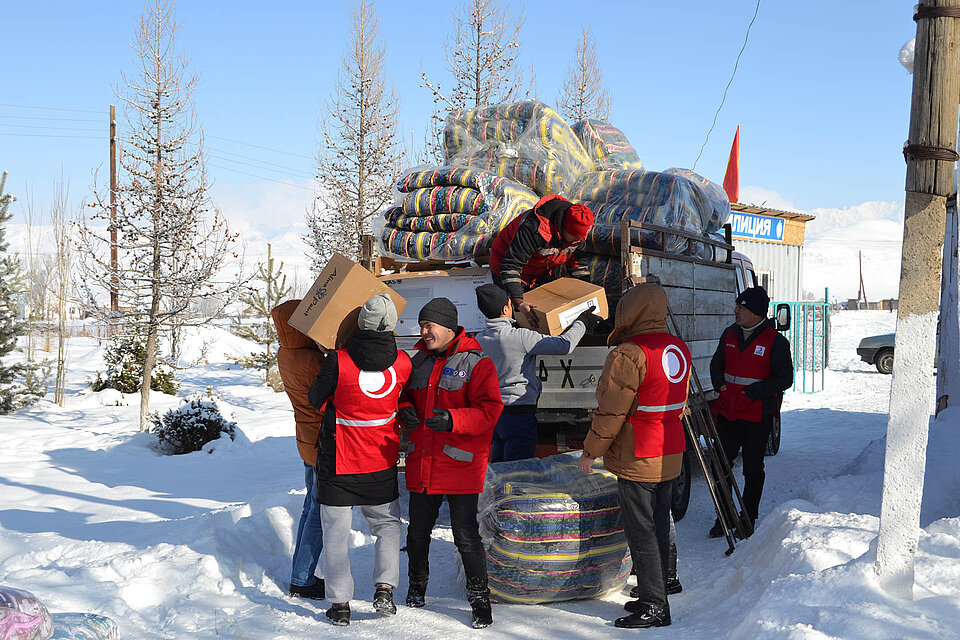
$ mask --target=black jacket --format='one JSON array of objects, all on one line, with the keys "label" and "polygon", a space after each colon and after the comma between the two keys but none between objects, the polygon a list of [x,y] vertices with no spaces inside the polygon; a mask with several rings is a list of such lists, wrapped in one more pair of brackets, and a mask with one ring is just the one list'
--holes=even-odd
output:
[{"label": "black jacket", "polygon": [[[793,367],[790,343],[783,335],[777,332],[771,345],[770,364],[770,378],[749,385],[745,390],[749,397],[762,399],[762,408],[761,413],[763,420],[772,416],[779,410],[783,392],[793,385]],[[724,330],[710,364],[710,375],[714,390],[724,385],[725,359],[724,348],[727,332],[734,332],[737,338],[738,348],[742,354],[761,333],[761,328],[753,332],[746,340],[743,331],[737,324],[732,324]],[[773,323],[768,318],[767,323]]]},{"label": "black jacket", "polygon": [[[338,359],[333,353],[324,360],[323,366],[308,393],[309,402],[315,409],[327,402],[320,428],[316,466],[318,503],[330,506],[378,505],[388,503],[398,498],[397,467],[365,474],[337,474],[335,465],[336,457],[336,415],[333,398],[339,375]],[[394,364],[397,357],[397,347],[393,333],[360,330],[350,339],[346,348],[348,355],[362,371],[384,371]]]}]

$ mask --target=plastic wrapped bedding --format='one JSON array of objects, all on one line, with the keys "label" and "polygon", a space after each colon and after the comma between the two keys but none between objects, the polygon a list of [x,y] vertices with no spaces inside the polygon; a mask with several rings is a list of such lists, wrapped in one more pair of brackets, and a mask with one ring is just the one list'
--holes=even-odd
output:
[{"label": "plastic wrapped bedding", "polygon": [[627,139],[624,133],[616,127],[602,120],[589,118],[574,123],[571,127],[596,166],[597,170],[642,170],[643,166],[634,148]]},{"label": "plastic wrapped bedding", "polygon": [[54,632],[51,640],[120,640],[121,636],[116,622],[104,616],[84,613],[56,613],[52,615],[54,626]]},{"label": "plastic wrapped bedding", "polygon": [[421,167],[410,171],[397,182],[393,205],[375,219],[373,225],[374,234],[379,240],[381,253],[403,260],[470,260],[487,254],[496,233],[517,216],[533,206],[539,200],[535,193],[520,183],[488,171],[467,167]]},{"label": "plastic wrapped bedding", "polygon": [[599,468],[592,474],[581,474],[576,465],[578,454],[561,454],[546,458],[497,463],[489,467],[485,489],[480,498],[480,528],[486,552],[491,598],[497,602],[532,604],[590,598],[624,587],[631,565],[626,539],[622,528],[615,477]]},{"label": "plastic wrapped bedding", "polygon": [[86,613],[49,613],[46,606],[30,592],[5,586],[0,586],[0,637],[4,640],[120,640],[121,636],[116,622],[104,616]]},{"label": "plastic wrapped bedding", "polygon": [[540,196],[555,194],[566,195],[580,176],[596,169],[595,165],[575,133],[556,111],[539,101],[525,101],[451,111],[445,122],[443,143],[447,164],[455,166],[468,166],[481,168],[515,180],[527,186]]}]

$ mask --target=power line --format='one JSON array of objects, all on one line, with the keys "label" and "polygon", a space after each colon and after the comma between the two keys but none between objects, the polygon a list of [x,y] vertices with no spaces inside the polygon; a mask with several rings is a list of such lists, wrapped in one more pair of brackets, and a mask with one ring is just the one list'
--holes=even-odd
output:
[{"label": "power line", "polygon": [[11,107],[33,109],[62,111],[88,113],[104,113],[98,110],[99,111],[80,109],[74,109],[53,107],[43,106],[27,105],[4,103],[0,103],[0,107]]},{"label": "power line", "polygon": [[257,145],[223,137],[210,135],[204,137],[226,141],[251,147],[275,152],[296,157],[305,158],[313,161],[315,158],[308,156],[263,146]]},{"label": "power line", "polygon": [[69,118],[53,117],[30,116],[0,115],[0,119],[12,119],[33,120],[56,121],[86,122],[95,123],[99,123],[103,121],[99,119]]},{"label": "power line", "polygon": [[102,136],[78,136],[68,135],[46,134],[13,133],[0,132],[0,136],[36,137],[55,138],[71,138],[94,139],[102,139]]},{"label": "power line", "polygon": [[0,123],[0,127],[11,127],[16,128],[37,129],[56,130],[75,131],[83,131],[96,132],[101,131],[101,129],[87,128],[50,126],[26,124],[12,124]]},{"label": "power line", "polygon": [[227,167],[212,164],[209,166],[216,168],[234,172],[237,173],[280,184],[290,187],[307,190],[313,192],[313,188],[303,186],[279,180],[273,179]]},{"label": "power line", "polygon": [[[272,163],[255,158],[238,154],[224,150],[210,147],[205,148],[216,153],[221,153],[251,161],[258,164],[253,166],[264,165],[264,168],[269,168],[276,167],[276,168],[304,174],[304,177],[314,177],[311,172],[298,168]],[[231,158],[219,158],[221,159],[239,163],[240,164],[246,164]]]},{"label": "power line", "polygon": [[703,151],[716,124],[718,117],[726,98],[727,94],[736,74],[741,56],[746,47],[750,32],[758,13],[761,0],[757,0],[757,4],[752,18],[747,28],[743,44],[737,56],[732,74],[724,90],[721,102],[715,113],[711,126],[701,147],[697,157],[693,165],[693,170],[695,170]]},{"label": "power line", "polygon": [[[211,158],[251,167],[263,170],[279,172],[284,172],[284,170],[279,169],[275,169],[257,164],[220,156],[211,154]],[[312,178],[313,176],[304,172],[297,172],[301,174],[299,177]]]}]

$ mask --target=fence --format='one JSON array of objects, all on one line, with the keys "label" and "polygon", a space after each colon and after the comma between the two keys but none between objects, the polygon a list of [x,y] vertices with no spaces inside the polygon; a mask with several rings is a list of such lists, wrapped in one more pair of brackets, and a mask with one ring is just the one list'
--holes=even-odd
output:
[{"label": "fence", "polygon": [[[770,304],[776,309],[777,305],[788,304],[791,312],[791,328],[784,333],[791,345],[794,374],[793,390],[805,393],[815,393],[824,389],[826,369],[829,365],[829,306],[827,302],[805,302],[775,301]],[[824,299],[829,300],[828,290],[826,290]]]}]

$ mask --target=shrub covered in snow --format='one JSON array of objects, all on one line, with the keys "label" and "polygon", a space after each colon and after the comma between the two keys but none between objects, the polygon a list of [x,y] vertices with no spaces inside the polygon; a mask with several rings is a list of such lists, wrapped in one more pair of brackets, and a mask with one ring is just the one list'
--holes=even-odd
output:
[{"label": "shrub covered in snow", "polygon": [[[98,372],[94,379],[90,381],[94,392],[109,388],[115,389],[123,393],[136,393],[140,391],[143,374],[143,365],[146,358],[146,339],[139,336],[117,335],[110,338],[103,356],[108,368],[105,373]],[[172,370],[159,364],[154,368],[151,378],[151,390],[174,395],[179,387]]]},{"label": "shrub covered in snow", "polygon": [[228,420],[221,414],[215,400],[211,397],[195,396],[186,400],[176,409],[169,410],[162,416],[155,412],[152,422],[151,432],[157,435],[159,448],[164,454],[173,455],[188,453],[201,450],[205,444],[219,438],[225,433],[233,440],[236,430],[236,423]]}]

